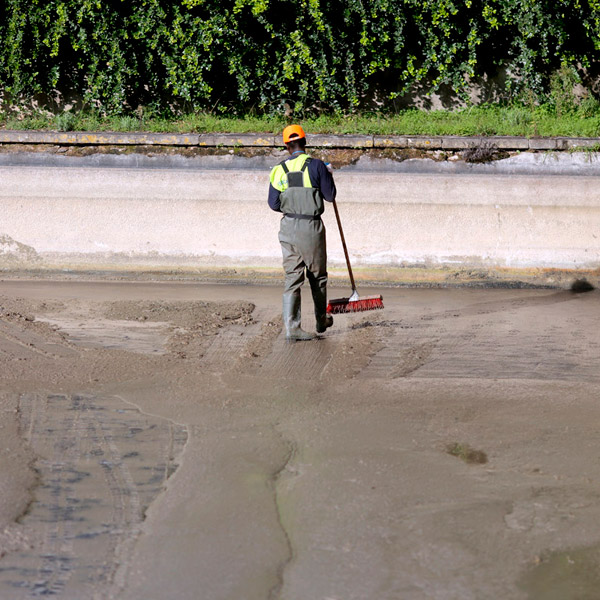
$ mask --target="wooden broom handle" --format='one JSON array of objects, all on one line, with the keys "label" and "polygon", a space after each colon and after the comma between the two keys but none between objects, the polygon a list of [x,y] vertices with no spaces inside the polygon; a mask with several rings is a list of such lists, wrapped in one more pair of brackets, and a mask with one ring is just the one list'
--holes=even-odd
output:
[{"label": "wooden broom handle", "polygon": [[351,266],[348,252],[344,236],[341,222],[340,218],[339,213],[335,199],[333,201],[333,205],[338,226],[346,261],[352,288],[353,291],[356,291],[356,287]]}]

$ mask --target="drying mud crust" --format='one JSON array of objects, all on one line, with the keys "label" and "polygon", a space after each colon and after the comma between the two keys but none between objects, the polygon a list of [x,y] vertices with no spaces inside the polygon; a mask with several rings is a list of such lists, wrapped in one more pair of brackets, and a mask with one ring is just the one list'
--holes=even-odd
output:
[{"label": "drying mud crust", "polygon": [[[0,153],[10,154],[25,153],[41,153],[56,154],[73,157],[85,157],[99,154],[118,155],[138,154],[150,157],[169,156],[177,156],[186,158],[233,155],[244,158],[269,157],[273,160],[281,159],[279,150],[268,147],[209,147],[141,145],[74,145],[28,144],[10,143],[12,144],[0,144]],[[493,146],[483,148],[475,146],[466,150],[428,150],[416,148],[310,148],[310,155],[331,162],[332,166],[337,169],[356,164],[361,157],[376,159],[388,159],[398,163],[410,159],[428,158],[439,162],[450,160],[464,160],[468,162],[489,162],[513,156],[516,152],[499,151]]]},{"label": "drying mud crust", "polygon": [[[0,480],[0,599],[21,600],[48,596],[58,600],[223,599],[463,600],[480,598],[590,600],[597,598],[600,538],[596,525],[599,519],[597,442],[600,343],[597,338],[599,290],[513,289],[362,289],[365,296],[383,292],[385,310],[336,315],[333,327],[310,343],[287,344],[281,325],[281,287],[180,282],[15,280],[0,281]],[[304,290],[303,328],[314,330],[309,291]],[[331,298],[345,295],[345,289],[330,289]]]}]

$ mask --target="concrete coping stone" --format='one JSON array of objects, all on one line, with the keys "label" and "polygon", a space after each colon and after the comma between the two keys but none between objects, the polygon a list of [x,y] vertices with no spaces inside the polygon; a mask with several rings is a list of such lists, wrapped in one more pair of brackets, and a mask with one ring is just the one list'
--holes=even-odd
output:
[{"label": "concrete coping stone", "polygon": [[278,143],[274,135],[269,133],[256,133],[234,134],[215,133],[211,134],[200,134],[198,137],[198,145],[202,147],[217,147],[221,146],[234,147],[264,147],[283,146],[283,143]]},{"label": "concrete coping stone", "polygon": [[336,148],[372,148],[374,145],[373,136],[369,135],[346,135],[310,134],[307,137],[307,144],[313,147]]},{"label": "concrete coping stone", "polygon": [[529,138],[510,136],[447,136],[442,138],[442,143],[443,149],[450,150],[459,150],[477,147],[487,144],[495,147],[499,149],[529,150]]},{"label": "concrete coping stone", "polygon": [[556,150],[560,149],[559,141],[555,138],[530,138],[529,141],[529,149],[534,150]]},{"label": "concrete coping stone", "polygon": [[[413,148],[417,149],[458,151],[488,144],[504,150],[527,150],[550,151],[600,147],[600,138],[536,137],[530,138],[514,136],[420,136],[398,135],[350,135],[308,134],[307,140],[310,147],[363,149],[374,148]],[[202,147],[258,147],[283,148],[280,136],[269,133],[254,133],[232,134],[219,133],[201,134],[188,133],[184,134],[132,132],[67,132],[12,130],[0,130],[0,144],[98,145],[152,145]]]},{"label": "concrete coping stone", "polygon": [[562,145],[562,149],[590,148],[600,149],[600,138],[558,138],[557,141]]},{"label": "concrete coping stone", "polygon": [[18,131],[0,130],[0,143],[43,144],[72,145],[158,145],[181,146],[198,146],[198,134],[143,133],[135,132],[126,133],[112,132],[52,132],[30,131]]}]

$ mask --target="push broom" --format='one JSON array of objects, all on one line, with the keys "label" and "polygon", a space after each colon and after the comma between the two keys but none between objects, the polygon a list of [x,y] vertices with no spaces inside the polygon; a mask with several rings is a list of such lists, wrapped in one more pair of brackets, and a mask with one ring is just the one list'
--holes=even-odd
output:
[{"label": "push broom", "polygon": [[330,300],[327,307],[328,314],[357,312],[380,309],[384,308],[381,295],[360,298],[358,294],[350,262],[337,205],[335,200],[333,200],[333,206],[339,230],[353,293],[349,298],[342,298]]}]

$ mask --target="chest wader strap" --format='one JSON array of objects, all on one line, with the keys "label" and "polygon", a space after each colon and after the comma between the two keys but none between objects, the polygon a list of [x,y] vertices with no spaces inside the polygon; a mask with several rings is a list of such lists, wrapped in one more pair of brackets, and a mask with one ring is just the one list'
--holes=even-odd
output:
[{"label": "chest wader strap", "polygon": [[303,178],[304,171],[307,169],[308,165],[311,161],[311,159],[309,156],[305,161],[300,171],[296,171],[290,172],[286,164],[286,161],[282,161],[280,164],[284,171],[284,173],[288,175],[288,187],[304,187]]}]

